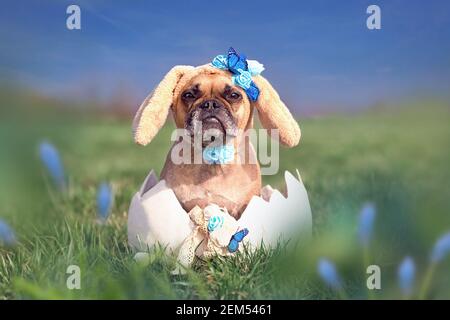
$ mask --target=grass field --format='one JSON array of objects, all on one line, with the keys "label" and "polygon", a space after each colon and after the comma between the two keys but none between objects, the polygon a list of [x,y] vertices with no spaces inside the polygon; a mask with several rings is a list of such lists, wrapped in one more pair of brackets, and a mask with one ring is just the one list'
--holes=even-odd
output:
[{"label": "grass field", "polygon": [[[53,109],[54,101],[37,100],[29,97],[11,98],[3,93],[0,121],[0,143],[2,147],[0,158],[0,217],[13,227],[19,243],[13,248],[0,247],[0,298],[74,299],[150,299],[159,298],[256,299],[286,299],[367,298],[365,267],[367,263],[380,265],[382,272],[382,289],[371,293],[372,298],[401,298],[396,278],[398,264],[408,255],[414,258],[417,269],[414,298],[420,290],[431,250],[436,239],[450,229],[450,109],[448,104],[430,101],[381,106],[359,114],[327,116],[300,120],[303,135],[301,145],[294,149],[283,149],[281,153],[281,167],[277,175],[264,177],[264,182],[280,187],[283,170],[299,170],[309,194],[313,214],[314,240],[293,251],[282,248],[245,253],[229,259],[217,259],[207,262],[198,261],[193,271],[182,277],[171,277],[174,260],[157,251],[151,266],[136,265],[126,239],[126,221],[129,202],[151,168],[160,171],[169,146],[170,125],[146,148],[135,146],[131,140],[130,120],[120,120],[86,112]],[[53,187],[38,157],[37,147],[44,138],[54,144],[61,154],[69,180],[69,190],[62,194]],[[374,233],[365,261],[357,236],[358,213],[366,201],[374,202],[377,211]],[[105,225],[96,223],[96,191],[102,181],[111,182],[116,199],[111,215]],[[342,293],[335,292],[322,283],[316,272],[317,260],[324,256],[335,263],[344,283]],[[450,262],[448,258],[437,265],[427,298],[450,298]],[[66,286],[66,268],[73,264],[81,267],[81,290],[68,290]]]}]

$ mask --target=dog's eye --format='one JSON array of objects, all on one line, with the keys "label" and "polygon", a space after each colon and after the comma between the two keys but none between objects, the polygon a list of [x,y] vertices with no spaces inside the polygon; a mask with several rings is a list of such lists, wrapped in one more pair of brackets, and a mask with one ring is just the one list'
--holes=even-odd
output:
[{"label": "dog's eye", "polygon": [[230,95],[230,98],[234,100],[237,100],[241,98],[241,95],[240,94],[236,92],[232,92]]},{"label": "dog's eye", "polygon": [[182,99],[190,100],[195,99],[195,97],[193,93],[189,91],[188,91],[184,93],[183,93],[182,97],[184,98]]}]

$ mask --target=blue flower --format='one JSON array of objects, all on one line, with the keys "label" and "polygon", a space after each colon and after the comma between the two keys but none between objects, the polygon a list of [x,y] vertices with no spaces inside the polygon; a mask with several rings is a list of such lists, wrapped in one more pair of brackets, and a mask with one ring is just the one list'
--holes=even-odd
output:
[{"label": "blue flower", "polygon": [[416,267],[414,262],[412,258],[408,257],[406,257],[402,262],[399,267],[398,270],[398,283],[401,290],[404,295],[410,295],[412,292],[414,284]]},{"label": "blue flower", "polygon": [[450,232],[449,232],[445,234],[440,238],[436,242],[431,255],[431,260],[433,263],[437,263],[443,260],[450,252]]},{"label": "blue flower", "polygon": [[61,189],[66,189],[66,182],[64,170],[60,157],[58,150],[51,144],[48,142],[42,142],[39,147],[39,152],[41,160],[47,169],[54,183]]},{"label": "blue flower", "polygon": [[203,159],[204,159],[206,163],[212,164],[216,164],[219,163],[219,158],[220,158],[218,150],[214,147],[208,147],[204,149],[203,154]]},{"label": "blue flower", "polygon": [[252,79],[251,74],[249,71],[245,71],[241,69],[239,69],[239,74],[237,74],[233,75],[232,80],[234,84],[239,86],[243,88],[245,90],[249,89],[252,83]]},{"label": "blue flower", "polygon": [[226,55],[217,55],[213,60],[211,64],[215,67],[220,69],[224,70],[228,68],[228,60]]},{"label": "blue flower", "polygon": [[221,145],[223,146],[218,146],[206,147],[203,152],[203,158],[207,164],[226,164],[232,162],[234,158],[234,146],[232,145]]},{"label": "blue flower", "polygon": [[335,266],[332,262],[325,258],[321,258],[318,263],[318,272],[323,281],[332,288],[336,290],[341,289],[342,285],[340,278],[338,274]]},{"label": "blue flower", "polygon": [[0,220],[0,244],[2,244],[8,246],[12,246],[17,243],[16,242],[16,238],[14,232],[11,228],[6,222],[1,219]]},{"label": "blue flower", "polygon": [[113,193],[111,187],[108,183],[102,183],[99,188],[97,194],[97,212],[100,219],[100,220],[105,221],[108,217],[110,213],[112,207],[113,199]]},{"label": "blue flower", "polygon": [[264,65],[255,60],[247,60],[248,66],[248,70],[251,74],[253,76],[259,75],[260,74],[265,70]]},{"label": "blue flower", "polygon": [[222,227],[224,222],[224,218],[221,216],[213,216],[208,220],[208,224],[207,227],[209,232],[211,232],[218,228],[220,228]]},{"label": "blue flower", "polygon": [[373,203],[366,203],[363,207],[360,213],[358,235],[361,242],[364,247],[368,245],[372,236],[373,226],[375,218],[376,212],[375,207]]}]

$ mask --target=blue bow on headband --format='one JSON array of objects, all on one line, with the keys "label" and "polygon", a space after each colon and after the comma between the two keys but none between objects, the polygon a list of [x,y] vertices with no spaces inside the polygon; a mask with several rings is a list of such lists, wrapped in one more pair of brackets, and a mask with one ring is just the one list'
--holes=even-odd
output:
[{"label": "blue bow on headband", "polygon": [[237,53],[231,46],[227,55],[219,55],[214,58],[211,64],[215,67],[224,70],[229,70],[233,74],[232,79],[233,83],[239,86],[244,89],[247,95],[251,101],[256,101],[258,97],[260,92],[258,88],[252,80],[252,76],[258,75],[264,70],[264,66],[255,60],[247,60],[243,53],[240,57]]}]

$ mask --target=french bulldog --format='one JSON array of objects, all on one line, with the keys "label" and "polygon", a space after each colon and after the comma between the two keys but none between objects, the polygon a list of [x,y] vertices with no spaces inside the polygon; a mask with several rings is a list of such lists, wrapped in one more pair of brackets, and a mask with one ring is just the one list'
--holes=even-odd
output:
[{"label": "french bulldog", "polygon": [[[299,143],[301,132],[297,122],[270,83],[260,75],[252,77],[260,92],[255,102],[248,97],[244,89],[233,83],[231,72],[208,64],[196,67],[190,66],[175,66],[165,76],[159,84],[140,106],[133,121],[134,141],[142,146],[150,143],[165,122],[171,110],[177,128],[183,129],[188,139],[181,139],[173,143],[160,176],[173,191],[184,209],[188,212],[196,206],[203,208],[212,203],[225,208],[234,218],[239,219],[252,197],[261,195],[261,173],[258,161],[249,161],[249,158],[256,159],[256,153],[245,133],[253,127],[253,111],[257,110],[261,124],[270,133],[277,129],[280,143],[289,147],[294,147]],[[233,161],[229,163],[198,163],[194,161],[179,163],[173,160],[173,150],[181,143],[188,143],[192,150],[191,161],[196,153],[201,154],[212,140],[233,145]],[[202,135],[201,142],[196,145],[193,138],[197,134]],[[237,150],[247,150],[249,157],[244,157]]]}]

